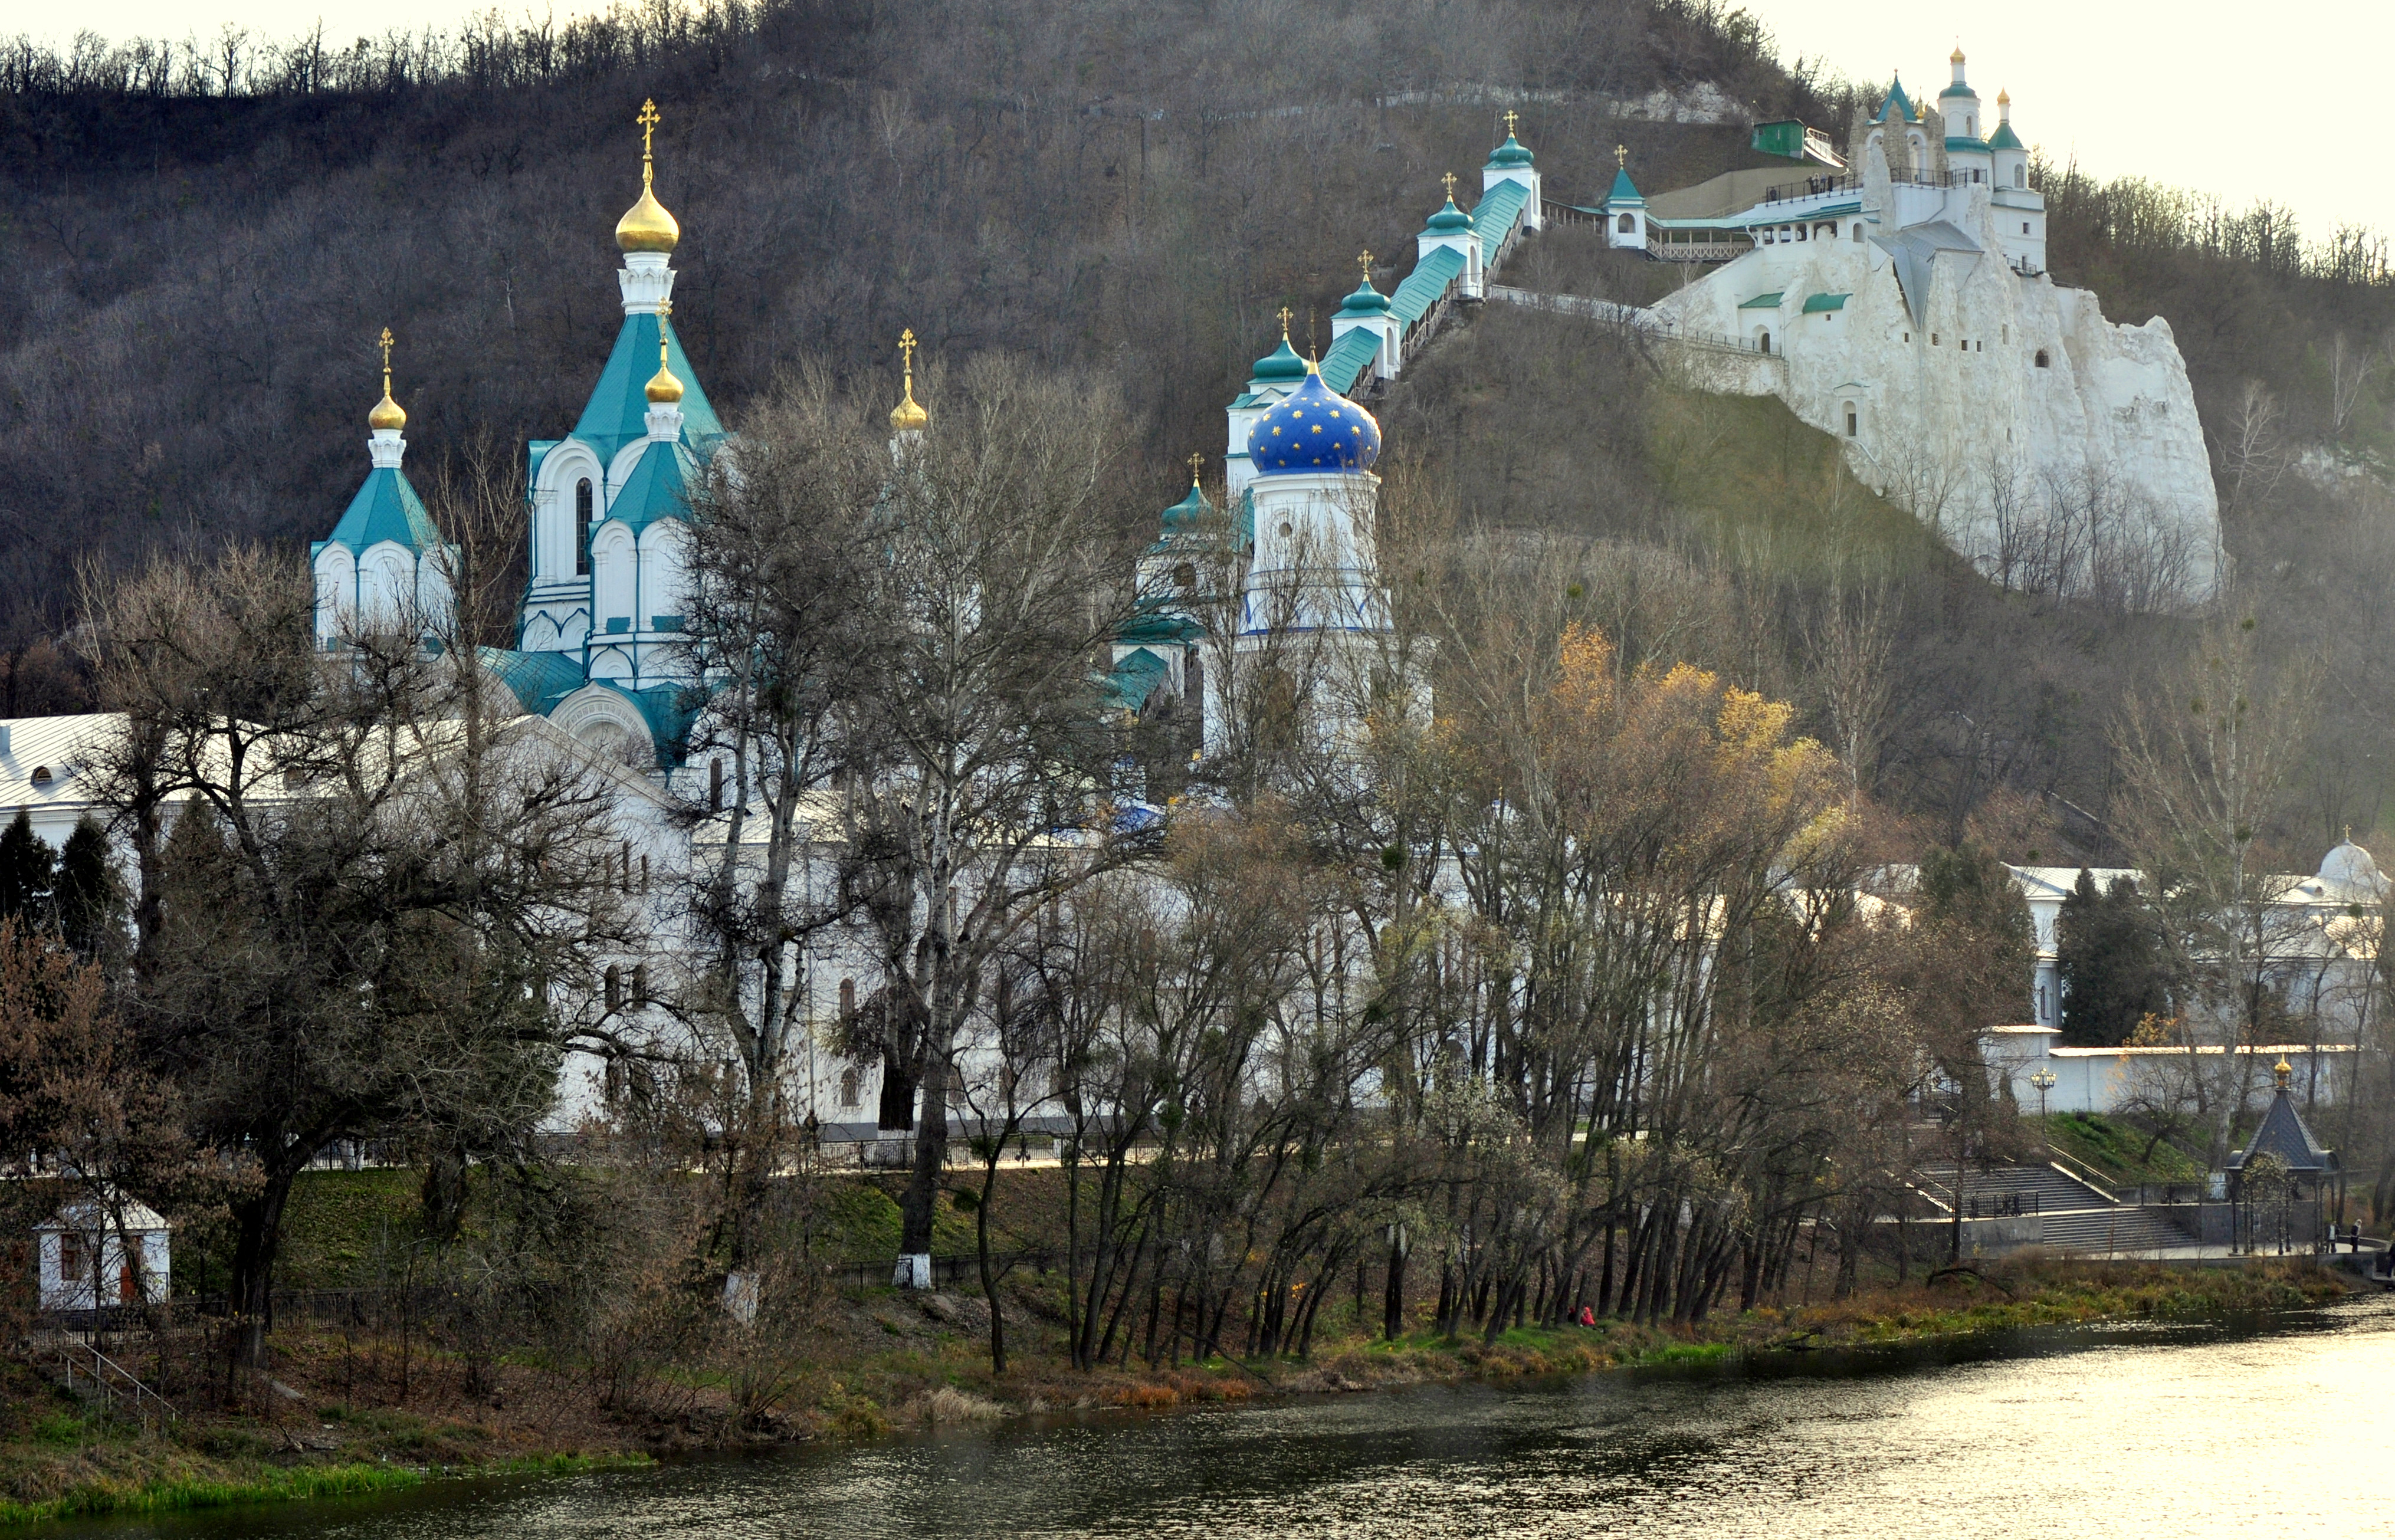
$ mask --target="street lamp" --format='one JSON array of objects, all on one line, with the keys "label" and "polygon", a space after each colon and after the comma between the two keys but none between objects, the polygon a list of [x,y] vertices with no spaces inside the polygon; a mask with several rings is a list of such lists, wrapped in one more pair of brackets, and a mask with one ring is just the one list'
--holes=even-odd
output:
[{"label": "street lamp", "polygon": [[2031,1084],[2038,1089],[2040,1097],[2041,1137],[2043,1141],[2050,1143],[2050,1125],[2046,1123],[2048,1092],[2057,1083],[2057,1078],[2050,1069],[2042,1066],[2029,1077]]}]

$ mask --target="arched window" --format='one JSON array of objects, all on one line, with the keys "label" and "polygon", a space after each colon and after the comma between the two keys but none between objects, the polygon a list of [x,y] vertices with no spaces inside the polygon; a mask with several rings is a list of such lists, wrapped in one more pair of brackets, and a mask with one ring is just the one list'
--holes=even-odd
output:
[{"label": "arched window", "polygon": [[1635,218],[1632,214],[1624,213],[1619,217],[1618,229],[1620,233],[1631,234],[1635,232]]},{"label": "arched window", "polygon": [[619,968],[614,965],[609,965],[602,975],[605,1007],[610,1011],[620,1009],[622,1005],[622,981]]},{"label": "arched window", "polygon": [[1859,436],[1859,415],[1856,403],[1848,401],[1844,404],[1845,431],[1847,437],[1854,438]]},{"label": "arched window", "polygon": [[2046,368],[2050,366],[2048,352],[2044,349],[2038,349],[2034,356],[2034,366],[2040,368]]},{"label": "arched window", "polygon": [[840,981],[839,992],[839,1007],[840,1019],[844,1022],[853,1021],[856,1009],[854,979],[843,977]]},{"label": "arched window", "polygon": [[858,1071],[852,1067],[842,1073],[840,1083],[840,1106],[852,1109],[860,1105],[860,1075]]},{"label": "arched window", "polygon": [[591,482],[587,478],[579,480],[576,487],[575,553],[575,571],[577,575],[589,575],[590,569],[589,538],[593,509],[593,492]]},{"label": "arched window", "polygon": [[723,761],[720,757],[710,760],[708,798],[710,811],[721,811],[722,808],[722,796],[724,782]]},{"label": "arched window", "polygon": [[2025,165],[2016,165],[2013,181],[2016,189],[2026,189],[2026,169]]},{"label": "arched window", "polygon": [[631,1002],[635,1007],[647,1006],[650,1002],[650,995],[644,965],[635,965],[631,971]]},{"label": "arched window", "polygon": [[1759,330],[1757,334],[1757,344],[1759,351],[1765,354],[1769,354],[1772,350],[1772,338],[1767,330]]},{"label": "arched window", "polygon": [[1864,225],[1859,221],[1852,226],[1852,241],[1858,244],[1864,241]]}]

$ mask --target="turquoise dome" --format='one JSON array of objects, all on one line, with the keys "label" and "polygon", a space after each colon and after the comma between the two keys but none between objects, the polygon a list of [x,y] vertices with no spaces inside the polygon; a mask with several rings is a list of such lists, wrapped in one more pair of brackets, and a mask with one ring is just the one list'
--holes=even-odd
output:
[{"label": "turquoise dome", "polygon": [[1285,334],[1278,348],[1272,353],[1255,362],[1250,378],[1257,383],[1291,382],[1303,379],[1307,372],[1305,360],[1294,352]]},{"label": "turquoise dome", "polygon": [[1193,483],[1188,493],[1182,501],[1164,509],[1161,516],[1161,533],[1167,537],[1197,533],[1203,522],[1213,511],[1199,487]]},{"label": "turquoise dome", "polygon": [[1350,318],[1375,317],[1384,314],[1391,309],[1391,299],[1376,291],[1368,282],[1344,297],[1338,316]]},{"label": "turquoise dome", "polygon": [[1487,165],[1490,169],[1526,168],[1534,165],[1534,157],[1531,151],[1521,144],[1510,132],[1507,139],[1493,151]]},{"label": "turquoise dome", "polygon": [[1426,230],[1443,233],[1469,231],[1475,228],[1472,217],[1460,209],[1450,196],[1442,209],[1431,217],[1426,225]]},{"label": "turquoise dome", "polygon": [[1250,430],[1247,446],[1251,465],[1263,475],[1367,469],[1376,461],[1383,440],[1375,419],[1361,407],[1331,391],[1310,366],[1303,386],[1260,416]]}]

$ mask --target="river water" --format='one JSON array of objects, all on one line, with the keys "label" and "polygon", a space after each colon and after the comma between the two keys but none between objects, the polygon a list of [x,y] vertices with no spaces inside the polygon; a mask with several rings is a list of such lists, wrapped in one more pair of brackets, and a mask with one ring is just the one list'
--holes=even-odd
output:
[{"label": "river water", "polygon": [[622,1540],[674,1537],[1039,1535],[1280,1536],[1921,1536],[2395,1534],[2395,1299],[2378,1296],[2261,1321],[2030,1331],[1925,1349],[1684,1371],[1621,1374],[1530,1386],[1435,1388],[1237,1408],[1053,1417],[884,1443],[577,1477],[448,1483],[392,1497],[219,1511],[167,1520],[60,1527],[50,1534],[198,1540]]}]

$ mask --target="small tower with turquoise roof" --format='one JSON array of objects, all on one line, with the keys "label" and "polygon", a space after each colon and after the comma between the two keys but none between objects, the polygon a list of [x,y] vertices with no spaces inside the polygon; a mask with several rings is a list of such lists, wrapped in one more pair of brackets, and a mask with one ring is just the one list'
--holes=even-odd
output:
[{"label": "small tower with turquoise roof", "polygon": [[318,648],[331,652],[360,633],[405,632],[425,639],[446,633],[453,607],[451,579],[457,552],[442,541],[432,519],[403,470],[406,414],[392,395],[390,358],[394,338],[387,326],[379,336],[383,388],[380,401],[368,412],[370,471],[326,539],[311,544],[311,563],[315,584],[314,626]]}]

